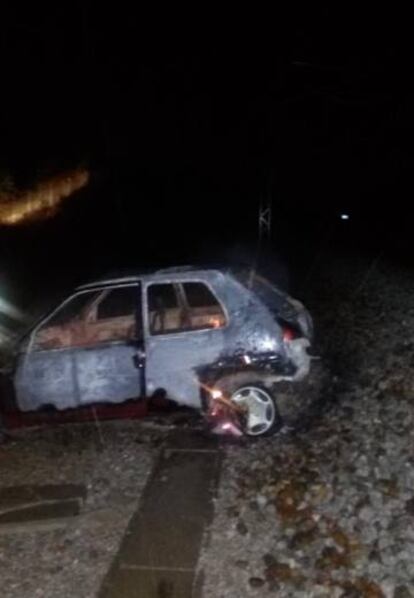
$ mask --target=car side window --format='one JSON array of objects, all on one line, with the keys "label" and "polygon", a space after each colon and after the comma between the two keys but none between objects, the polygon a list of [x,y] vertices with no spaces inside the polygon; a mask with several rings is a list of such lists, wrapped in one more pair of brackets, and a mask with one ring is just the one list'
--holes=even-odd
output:
[{"label": "car side window", "polygon": [[[186,283],[174,285],[170,283],[166,284],[153,284],[148,289],[149,326],[151,335],[164,334],[223,327],[227,323],[225,314],[220,304],[206,284],[197,282]],[[180,301],[177,292],[180,288],[182,300]]]},{"label": "car side window", "polygon": [[223,328],[227,323],[226,316],[220,303],[206,284],[198,282],[183,283],[183,288],[187,306],[187,322],[188,328],[192,330],[214,328]]},{"label": "car side window", "polygon": [[97,297],[98,293],[96,292],[84,292],[74,296],[62,305],[45,323],[45,327],[61,326],[80,319],[85,309]]},{"label": "car side window", "polygon": [[141,319],[141,295],[139,285],[136,285],[114,288],[107,291],[97,305],[95,321],[89,323],[87,332],[90,344],[97,344],[101,343],[135,339],[141,336],[142,332]]},{"label": "car side window", "polygon": [[55,312],[39,327],[34,336],[31,350],[42,350],[63,348],[73,346],[77,341],[77,336],[76,332],[81,330],[82,317],[85,311],[95,300],[99,294],[95,291],[89,291],[77,294],[72,297],[59,306]]},{"label": "car side window", "polygon": [[115,318],[135,315],[138,305],[138,291],[136,286],[130,286],[110,290],[109,292],[98,305],[97,314],[97,320],[103,320],[111,318]]},{"label": "car side window", "polygon": [[182,326],[182,318],[183,310],[179,303],[175,286],[169,283],[162,283],[158,284],[153,284],[148,287],[147,298],[148,296],[148,312],[150,333],[153,335],[169,333],[179,331]]}]

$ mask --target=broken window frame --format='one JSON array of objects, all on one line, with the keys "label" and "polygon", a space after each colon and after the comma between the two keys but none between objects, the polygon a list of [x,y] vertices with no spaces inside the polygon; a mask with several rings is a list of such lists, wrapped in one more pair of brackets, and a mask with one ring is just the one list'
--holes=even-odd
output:
[{"label": "broken window frame", "polygon": [[[219,298],[211,285],[204,280],[200,279],[164,281],[156,281],[147,283],[143,291],[145,295],[145,302],[142,304],[145,311],[145,326],[147,337],[154,337],[202,333],[207,331],[218,330],[222,331],[228,327],[230,323],[229,313],[222,301]],[[173,286],[177,300],[177,306],[187,312],[192,309],[188,303],[184,287],[185,284],[191,284],[193,283],[202,284],[208,289],[221,311],[225,321],[224,325],[217,327],[211,326],[207,326],[191,328],[175,328],[171,330],[165,330],[158,332],[153,332],[151,328],[151,320],[149,308],[149,289],[154,286],[165,285],[169,285]]]},{"label": "broken window frame", "polygon": [[[46,317],[41,320],[27,335],[27,341],[22,346],[22,353],[37,352],[41,352],[53,350],[53,349],[46,347],[36,347],[36,335],[43,329],[48,327],[48,323],[53,319],[56,314],[67,306],[68,304],[79,296],[88,294],[92,296],[96,294],[96,297],[90,301],[90,307],[88,303],[80,312],[81,318],[84,318],[82,314],[87,312],[94,302],[97,301],[100,295],[100,289],[87,289],[76,292],[65,299],[48,313]],[[56,348],[58,351],[60,348]]]},{"label": "broken window frame", "polygon": [[94,324],[98,325],[106,321],[121,320],[127,316],[117,316],[110,318],[98,318],[98,312],[100,304],[114,291],[126,288],[135,288],[137,300],[135,310],[133,314],[134,320],[134,332],[133,337],[117,338],[112,339],[98,340],[90,345],[91,348],[95,346],[97,347],[103,344],[132,342],[137,341],[141,341],[143,336],[143,332],[139,333],[139,322],[141,322],[141,331],[143,330],[142,325],[142,283],[139,281],[133,283],[117,284],[98,289],[98,295],[96,299],[91,305],[85,315],[85,323],[93,326]]},{"label": "broken window frame", "polygon": [[229,323],[229,317],[224,305],[217,296],[217,295],[211,286],[204,281],[198,280],[189,280],[185,281],[178,282],[180,296],[183,302],[184,307],[185,311],[189,312],[193,309],[197,309],[198,307],[190,306],[187,293],[184,286],[191,284],[197,284],[201,285],[207,289],[215,302],[218,308],[220,308],[221,314],[224,320],[224,324],[216,327],[212,326],[195,327],[190,329],[192,331],[212,330],[213,329],[222,330],[228,327]]},{"label": "broken window frame", "polygon": [[[54,350],[73,349],[88,347],[92,349],[103,344],[132,342],[140,340],[143,336],[142,315],[142,286],[140,281],[120,285],[116,285],[101,288],[82,290],[68,297],[49,313],[31,332],[28,338],[27,348],[22,352],[41,352]],[[78,296],[90,294],[92,298],[79,312],[79,320],[86,325],[92,325],[101,322],[119,319],[116,317],[112,318],[98,319],[98,308],[101,302],[114,290],[125,288],[126,287],[135,287],[137,295],[137,302],[135,311],[133,315],[134,319],[134,331],[133,338],[118,338],[92,341],[91,344],[75,342],[71,344],[61,346],[39,347],[36,346],[36,337],[40,331],[46,328],[55,315]],[[139,333],[139,320],[141,323],[141,333]],[[121,316],[118,318],[123,318],[126,316]],[[55,326],[64,326],[65,324]]]},{"label": "broken window frame", "polygon": [[[119,285],[106,289],[104,295],[100,297],[98,302],[96,306],[95,319],[96,322],[102,322],[106,320],[114,320],[119,318],[123,318],[127,316],[132,314],[136,317],[142,300],[140,296],[140,286],[139,282],[134,284],[128,284],[120,286]],[[101,307],[108,297],[110,297],[116,293],[126,289],[135,289],[135,305],[133,306],[133,310],[134,311],[116,315],[100,317],[99,311]]]}]

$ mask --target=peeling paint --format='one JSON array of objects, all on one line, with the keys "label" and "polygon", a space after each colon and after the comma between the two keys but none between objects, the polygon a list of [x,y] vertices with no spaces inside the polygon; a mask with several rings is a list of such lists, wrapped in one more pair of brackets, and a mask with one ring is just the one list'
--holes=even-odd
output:
[{"label": "peeling paint", "polygon": [[[59,409],[97,402],[118,402],[164,390],[168,397],[181,404],[202,409],[203,386],[223,376],[250,372],[269,386],[277,381],[301,379],[309,373],[310,357],[307,352],[312,332],[312,321],[304,306],[263,279],[258,280],[262,291],[246,286],[241,278],[222,270],[187,270],[173,269],[148,275],[97,282],[78,289],[72,297],[90,294],[91,300],[74,319],[61,323],[54,323],[53,318],[59,308],[40,321],[21,345],[15,373],[15,384],[18,404],[22,410],[32,410],[49,403]],[[108,293],[128,288],[136,289],[136,307],[123,316],[100,320],[97,316],[98,307]],[[177,297],[177,306],[156,310],[150,303],[149,294],[154,285],[170,285]],[[191,306],[186,293],[189,283],[204,285],[216,302],[214,306]],[[285,341],[279,318],[291,323],[301,332],[300,337]]]}]

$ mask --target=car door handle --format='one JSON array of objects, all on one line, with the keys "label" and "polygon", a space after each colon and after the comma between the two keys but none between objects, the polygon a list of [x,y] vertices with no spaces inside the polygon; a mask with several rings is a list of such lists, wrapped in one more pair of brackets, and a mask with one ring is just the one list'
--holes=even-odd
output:
[{"label": "car door handle", "polygon": [[141,350],[137,351],[132,357],[132,360],[135,367],[138,369],[142,368],[144,364],[145,356],[145,352]]}]

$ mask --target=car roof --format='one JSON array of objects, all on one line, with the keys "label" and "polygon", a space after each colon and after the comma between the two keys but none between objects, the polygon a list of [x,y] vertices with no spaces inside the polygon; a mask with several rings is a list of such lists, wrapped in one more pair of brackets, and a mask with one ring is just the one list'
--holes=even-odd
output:
[{"label": "car roof", "polygon": [[183,280],[190,280],[196,278],[208,279],[213,274],[220,274],[224,275],[224,270],[216,268],[202,268],[191,266],[182,266],[163,269],[137,274],[127,276],[109,277],[94,281],[77,287],[76,291],[92,290],[98,288],[103,288],[108,286],[133,284],[141,281],[149,282],[157,280],[161,280],[166,281],[178,279]]}]

